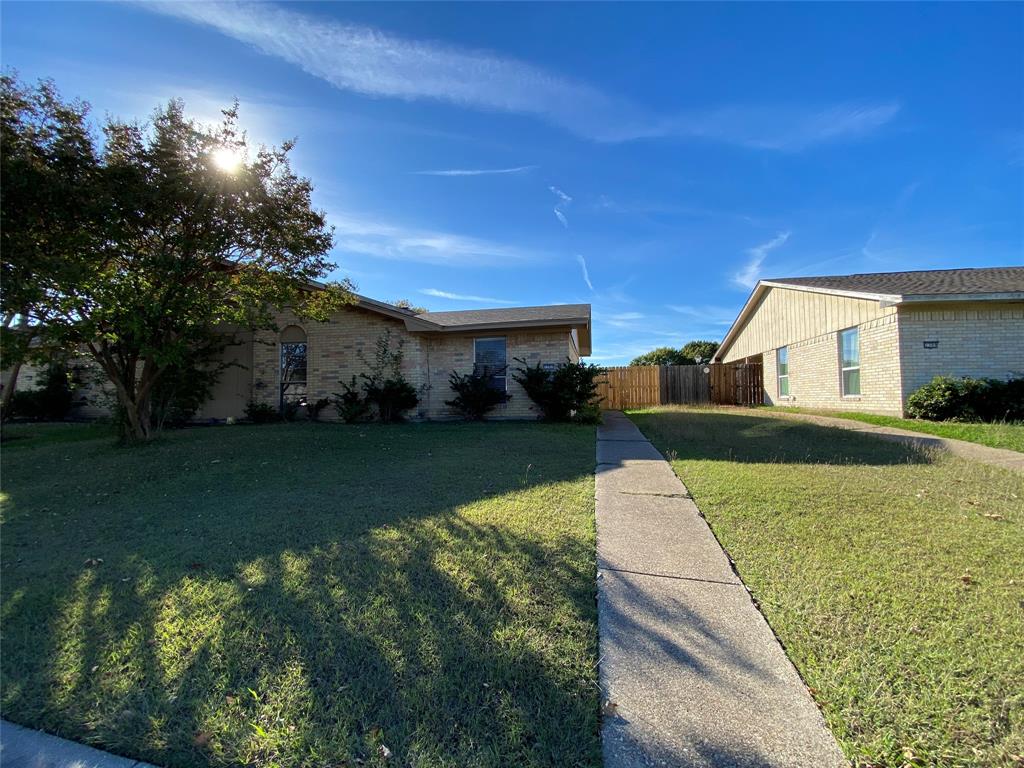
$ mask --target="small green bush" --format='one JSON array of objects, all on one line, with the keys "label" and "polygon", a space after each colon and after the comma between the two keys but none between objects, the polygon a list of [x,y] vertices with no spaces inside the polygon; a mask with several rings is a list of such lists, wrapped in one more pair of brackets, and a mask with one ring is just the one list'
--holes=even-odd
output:
[{"label": "small green bush", "polygon": [[531,368],[524,359],[515,358],[521,365],[512,376],[522,387],[528,396],[540,408],[544,421],[574,421],[580,423],[597,423],[600,419],[600,409],[596,399],[598,377],[603,373],[603,369],[593,364],[566,362],[551,369],[545,369],[538,363]]},{"label": "small green bush", "polygon": [[343,422],[350,424],[365,419],[370,410],[370,405],[366,402],[356,381],[356,377],[353,375],[350,382],[340,381],[342,392],[333,394],[333,401],[336,411]]},{"label": "small green bush", "polygon": [[363,385],[366,402],[375,407],[379,418],[384,423],[392,423],[400,421],[404,418],[405,411],[412,409],[418,404],[419,400],[415,388],[400,375],[396,377],[380,380],[367,377]]},{"label": "small green bush", "polygon": [[244,410],[245,415],[248,420],[255,424],[265,424],[278,422],[282,420],[282,415],[277,409],[267,403],[250,400]]},{"label": "small green bush", "polygon": [[918,389],[909,396],[906,409],[908,417],[934,421],[991,422],[1024,420],[1024,378],[1016,378],[1006,381],[995,379],[980,379],[965,377],[936,376],[932,381]]},{"label": "small green bush", "polygon": [[[457,394],[453,399],[444,402],[469,420],[483,420],[487,413],[497,406],[509,400],[510,396],[506,391],[495,389],[491,384],[491,374],[487,375],[476,373],[461,375],[453,370],[449,377],[450,388]],[[503,369],[498,375],[505,375]]]}]

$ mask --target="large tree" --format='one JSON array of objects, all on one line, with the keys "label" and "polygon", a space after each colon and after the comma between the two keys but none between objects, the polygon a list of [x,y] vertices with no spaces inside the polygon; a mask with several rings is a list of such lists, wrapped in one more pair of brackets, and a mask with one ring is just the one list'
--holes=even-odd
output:
[{"label": "large tree", "polygon": [[695,362],[704,363],[708,363],[712,361],[716,352],[720,345],[718,341],[702,340],[695,340],[687,343],[681,348],[680,353],[685,357]]},{"label": "large tree", "polygon": [[[294,174],[288,160],[293,141],[278,147],[252,147],[238,125],[237,104],[225,110],[218,126],[207,126],[186,118],[181,101],[170,101],[144,125],[107,120],[102,127],[103,141],[90,131],[74,152],[75,164],[86,168],[70,186],[79,198],[90,201],[84,221],[77,222],[75,247],[59,254],[67,263],[55,276],[31,266],[41,255],[28,246],[17,257],[29,275],[24,283],[42,286],[19,311],[44,346],[87,351],[96,361],[115,391],[127,439],[142,440],[151,435],[150,405],[153,389],[162,375],[206,347],[223,328],[273,328],[275,311],[288,307],[301,316],[324,321],[332,310],[353,300],[349,283],[314,284],[335,268],[326,258],[333,241],[323,213],[312,208],[310,181]],[[27,91],[11,79],[3,89],[22,93]],[[9,204],[6,188],[3,197],[5,217]],[[62,105],[48,85],[53,104]]]},{"label": "large tree", "polygon": [[40,345],[40,332],[53,309],[49,299],[64,285],[75,283],[81,256],[90,250],[89,240],[98,235],[88,224],[96,218],[97,155],[86,122],[88,108],[83,102],[62,102],[52,82],[43,81],[34,89],[24,87],[11,75],[0,76],[0,296],[2,363],[5,373],[1,411],[6,416],[22,364],[32,356],[44,359],[51,352]]}]

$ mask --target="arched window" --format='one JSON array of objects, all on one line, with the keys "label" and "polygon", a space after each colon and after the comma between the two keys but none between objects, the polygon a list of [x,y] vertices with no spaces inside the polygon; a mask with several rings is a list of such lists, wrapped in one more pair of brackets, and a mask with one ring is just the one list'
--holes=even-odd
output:
[{"label": "arched window", "polygon": [[288,326],[281,331],[280,338],[280,403],[283,410],[286,403],[305,404],[307,393],[307,364],[308,350],[305,331],[299,326]]}]

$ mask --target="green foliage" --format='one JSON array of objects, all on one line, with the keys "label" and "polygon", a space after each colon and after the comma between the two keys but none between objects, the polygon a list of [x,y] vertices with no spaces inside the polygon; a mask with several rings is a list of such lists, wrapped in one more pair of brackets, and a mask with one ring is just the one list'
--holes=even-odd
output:
[{"label": "green foliage", "polygon": [[167,365],[152,389],[150,418],[154,429],[159,430],[167,425],[180,426],[190,421],[198,410],[208,399],[225,366],[214,362],[225,346],[212,333],[206,343],[186,351],[181,358]]},{"label": "green foliage", "polygon": [[[238,123],[237,103],[223,111],[223,121],[214,128],[187,118],[181,101],[172,101],[155,112],[147,125],[105,120],[102,139],[85,124],[86,106],[62,102],[51,84],[30,91],[9,77],[2,81],[4,154],[12,161],[3,163],[3,267],[5,324],[12,311],[24,315],[44,348],[87,349],[115,388],[133,440],[150,436],[153,388],[171,365],[182,365],[211,327],[272,328],[275,310],[288,306],[301,316],[321,320],[352,298],[349,283],[332,283],[323,290],[308,290],[309,285],[335,268],[327,259],[333,239],[322,213],[311,206],[312,184],[291,171],[289,156],[293,143],[252,149]],[[226,149],[241,159],[231,172],[217,166],[214,157]],[[55,234],[48,235],[52,202]]]},{"label": "green foliage", "polygon": [[701,363],[711,362],[719,346],[717,341],[694,340],[689,342],[678,350],[671,347],[660,347],[634,358],[630,363],[631,366],[680,365],[695,365],[699,359]]},{"label": "green foliage", "polygon": [[427,308],[413,304],[409,299],[399,299],[392,302],[393,306],[410,311],[415,314],[422,314],[428,312]]},{"label": "green foliage", "polygon": [[702,340],[693,340],[684,345],[680,351],[682,356],[693,363],[708,363],[712,361],[720,345],[718,341]]},{"label": "green foliage", "polygon": [[912,393],[907,400],[907,415],[913,418],[935,421],[991,422],[1024,420],[1024,378],[1017,378],[1006,381],[994,379],[957,378],[948,376],[937,376],[930,382]]},{"label": "green foliage", "polygon": [[340,381],[342,392],[333,394],[333,402],[339,416],[345,423],[354,423],[365,419],[370,411],[370,405],[365,399],[354,375],[353,375],[350,382]]},{"label": "green foliage", "polygon": [[266,424],[279,422],[283,418],[282,414],[278,409],[271,405],[260,401],[250,400],[247,404],[244,410],[246,418],[254,424]]},{"label": "green foliage", "polygon": [[375,409],[379,419],[384,423],[392,423],[403,420],[404,413],[418,404],[419,398],[415,389],[404,377],[401,371],[401,367],[404,356],[402,339],[398,341],[396,348],[392,348],[392,332],[389,327],[376,341],[373,361],[368,361],[360,352],[360,358],[370,367],[370,372],[362,374],[363,382],[362,387],[366,402]]},{"label": "green foliage", "polygon": [[595,402],[597,391],[597,380],[604,370],[594,364],[565,362],[547,371],[539,363],[531,367],[524,359],[514,358],[522,365],[513,374],[513,379],[521,385],[530,399],[540,408],[543,419],[547,421],[576,421],[582,423],[596,423],[600,418],[599,404]]},{"label": "green foliage", "polygon": [[694,361],[684,358],[680,350],[665,346],[667,347],[660,347],[636,357],[630,363],[631,366],[645,366],[678,365],[689,364]]},{"label": "green foliage", "polygon": [[478,373],[473,373],[461,375],[455,371],[451,372],[449,379],[450,387],[456,394],[455,398],[444,402],[469,420],[483,420],[487,413],[497,406],[509,400],[510,396],[506,391],[494,388],[491,384],[492,376],[496,374],[503,375],[504,369],[500,372],[490,372],[486,375]]},{"label": "green foliage", "polygon": [[63,363],[54,362],[47,367],[42,388],[34,390],[21,390],[14,393],[10,404],[11,416],[26,419],[59,421],[65,419],[74,404],[76,385],[73,374]]}]

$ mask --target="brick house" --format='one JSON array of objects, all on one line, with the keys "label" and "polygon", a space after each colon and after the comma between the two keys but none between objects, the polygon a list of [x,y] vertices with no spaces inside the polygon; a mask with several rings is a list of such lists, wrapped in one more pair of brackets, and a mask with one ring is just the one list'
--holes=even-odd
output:
[{"label": "brick house", "polygon": [[1024,375],[1024,267],[942,270],[760,280],[719,347],[716,358],[718,362],[761,361],[764,373],[764,400],[768,404],[902,414],[909,394],[938,375],[1007,378]]},{"label": "brick house", "polygon": [[[510,372],[518,365],[513,358],[552,366],[591,354],[591,308],[589,304],[560,305],[426,313],[421,314],[358,295],[355,303],[336,312],[327,322],[307,321],[286,313],[277,316],[278,331],[235,334],[237,343],[224,350],[223,361],[233,364],[223,370],[210,398],[195,415],[197,420],[241,418],[250,399],[277,407],[285,400],[313,402],[341,391],[339,382],[369,371],[366,360],[372,360],[377,339],[390,330],[391,349],[403,349],[402,373],[417,391],[421,402],[408,416],[417,419],[443,419],[457,416],[444,402],[454,396],[449,384],[449,373],[489,372],[494,386],[509,392],[510,400],[492,411],[491,418],[535,418],[539,413]],[[88,418],[106,415],[111,397],[101,397],[93,385],[75,415]],[[18,389],[33,389],[39,385],[39,370],[26,365],[19,378]],[[321,418],[335,419],[334,408],[326,408]]]}]

